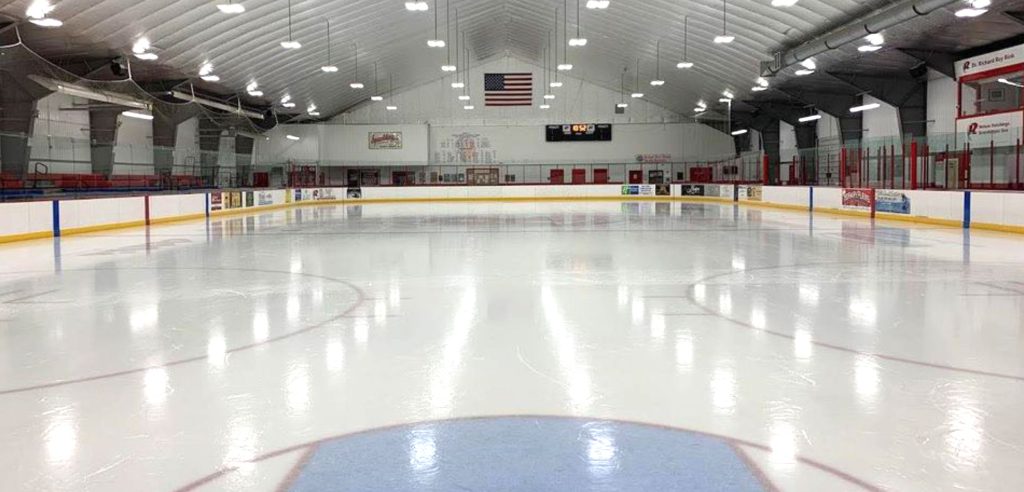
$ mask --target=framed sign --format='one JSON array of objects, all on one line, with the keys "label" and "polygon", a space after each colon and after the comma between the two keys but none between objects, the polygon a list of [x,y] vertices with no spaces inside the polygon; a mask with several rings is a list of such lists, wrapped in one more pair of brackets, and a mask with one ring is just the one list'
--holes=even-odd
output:
[{"label": "framed sign", "polygon": [[402,133],[400,132],[369,132],[369,149],[374,150],[395,150],[403,148]]}]

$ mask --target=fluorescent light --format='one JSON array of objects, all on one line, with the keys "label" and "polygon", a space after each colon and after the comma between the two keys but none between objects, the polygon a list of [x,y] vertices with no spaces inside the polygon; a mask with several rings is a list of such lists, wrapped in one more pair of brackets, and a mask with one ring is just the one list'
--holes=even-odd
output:
[{"label": "fluorescent light", "polygon": [[759,86],[767,88],[770,85],[768,80],[766,78],[762,77],[757,77],[756,82]]},{"label": "fluorescent light", "polygon": [[359,82],[354,82],[349,84],[351,89],[357,90],[361,90],[365,87],[363,83]]},{"label": "fluorescent light", "polygon": [[978,9],[984,9],[988,8],[991,4],[991,0],[972,0],[969,2],[973,8]]},{"label": "fluorescent light", "polygon": [[59,20],[50,18],[44,18],[40,19],[29,19],[31,23],[41,27],[51,28],[60,27],[63,25],[63,22]]},{"label": "fluorescent light", "polygon": [[432,39],[427,41],[427,43],[428,47],[435,48],[443,48],[446,46],[446,42],[443,40],[436,40]]},{"label": "fluorescent light", "polygon": [[550,109],[550,105],[546,104],[541,104],[539,107],[539,109],[545,110]]},{"label": "fluorescent light", "polygon": [[546,100],[552,100],[556,98],[557,97],[553,94],[546,94],[542,97]]},{"label": "fluorescent light", "polygon": [[139,54],[135,54],[136,58],[141,59],[139,60],[150,61],[156,60],[160,57],[154,53],[137,53]]},{"label": "fluorescent light", "polygon": [[383,96],[375,95],[376,96],[371,96],[371,101],[378,102],[380,102],[384,100]]},{"label": "fluorescent light", "polygon": [[881,49],[881,46],[873,45],[863,45],[858,47],[858,51],[861,52],[873,52],[877,51]]},{"label": "fluorescent light", "polygon": [[221,80],[219,76],[215,75],[204,75],[206,76],[201,76],[201,79],[207,82],[218,82]]},{"label": "fluorescent light", "polygon": [[588,0],[586,4],[586,8],[591,9],[607,9],[610,3],[610,0]]},{"label": "fluorescent light", "polygon": [[706,110],[706,108],[700,107],[696,107],[695,109],[694,107],[694,112],[699,114],[705,112]]},{"label": "fluorescent light", "polygon": [[312,112],[308,112],[308,114],[309,116],[318,117],[322,114],[321,113],[317,111],[310,111]]},{"label": "fluorescent light", "polygon": [[822,114],[816,114],[807,116],[798,119],[799,122],[804,123],[819,120],[822,118]]},{"label": "fluorescent light", "polygon": [[321,67],[321,71],[325,73],[333,73],[338,72],[339,68],[337,66],[331,65],[326,65]]},{"label": "fluorescent light", "polygon": [[863,105],[852,107],[848,110],[852,113],[861,112],[875,109],[881,106],[879,103],[872,103]]},{"label": "fluorescent light", "polygon": [[722,94],[725,98],[732,99],[735,97],[733,93],[732,92],[728,90],[724,90],[722,93]]},{"label": "fluorescent light", "polygon": [[457,70],[457,68],[455,65],[445,64],[447,65],[442,65],[441,70],[445,72],[453,72]]},{"label": "fluorescent light", "polygon": [[560,71],[569,71],[573,69],[574,67],[573,65],[568,63],[563,63],[565,64],[561,64],[557,65],[557,70]]},{"label": "fluorescent light", "polygon": [[253,97],[260,97],[264,96],[264,92],[259,90],[256,90],[248,92],[249,95]]},{"label": "fluorescent light", "polygon": [[213,69],[213,65],[208,62],[204,62],[206,63],[202,64],[198,72],[200,76],[204,76],[209,75],[212,73]]},{"label": "fluorescent light", "polygon": [[476,108],[472,105],[466,105],[462,108],[465,110],[472,110]]},{"label": "fluorescent light", "polygon": [[405,6],[406,10],[414,12],[427,11],[429,10],[429,4],[425,1],[406,1]]},{"label": "fluorescent light", "polygon": [[137,119],[148,120],[153,120],[154,116],[151,114],[136,111],[128,110],[121,113],[124,116]]},{"label": "fluorescent light", "polygon": [[245,8],[244,5],[236,3],[220,3],[222,4],[217,4],[217,8],[224,14],[240,14],[245,12]]},{"label": "fluorescent light", "polygon": [[736,136],[745,134],[749,131],[746,129],[742,129],[738,130],[731,132],[731,135]]},{"label": "fluorescent light", "polygon": [[282,107],[287,108],[293,108],[297,105],[293,102],[284,102],[286,103],[282,103]]},{"label": "fluorescent light", "polygon": [[817,66],[813,59],[808,58],[800,62],[800,65],[807,69],[812,71],[816,70]]},{"label": "fluorescent light", "polygon": [[772,0],[771,5],[775,7],[790,7],[796,4],[800,0]]},{"label": "fluorescent light", "polygon": [[1001,78],[997,80],[1000,83],[1020,88],[1024,88],[1024,85],[1009,80],[1004,78]]},{"label": "fluorescent light", "polygon": [[307,107],[307,112],[310,114],[317,112],[318,108],[315,104],[312,104]]},{"label": "fluorescent light", "polygon": [[814,73],[814,70],[803,69],[799,69],[794,72],[796,76],[804,76],[809,75]]},{"label": "fluorescent light", "polygon": [[398,107],[393,105],[389,105],[385,107],[387,111],[397,111],[398,109]]},{"label": "fluorescent light", "polygon": [[713,42],[719,44],[727,44],[733,42],[735,39],[735,37],[730,35],[719,35],[714,38]]},{"label": "fluorescent light", "polygon": [[455,89],[461,89],[465,87],[465,83],[461,82],[453,82],[452,84],[451,82],[451,87]]},{"label": "fluorescent light", "polygon": [[631,98],[638,99],[643,98],[644,96],[644,94],[639,92],[636,92],[631,94]]},{"label": "fluorescent light", "polygon": [[967,18],[971,18],[979,16],[987,12],[987,9],[963,8],[955,12],[956,17]]},{"label": "fluorescent light", "polygon": [[657,79],[659,80],[654,80],[650,81],[650,85],[653,86],[657,87],[665,85],[666,82],[663,80]]},{"label": "fluorescent light", "polygon": [[728,98],[720,98],[718,101],[718,102],[723,103],[731,103],[732,101],[732,99]]},{"label": "fluorescent light", "polygon": [[300,42],[292,40],[284,41],[280,43],[281,47],[289,50],[300,49],[302,46]]},{"label": "fluorescent light", "polygon": [[755,86],[751,88],[752,93],[753,92],[757,92],[766,91],[767,89],[767,87],[759,86]]},{"label": "fluorescent light", "polygon": [[587,45],[588,41],[586,38],[571,38],[568,43],[570,47],[582,47]]},{"label": "fluorescent light", "polygon": [[297,136],[292,135],[288,134],[290,135],[286,135],[286,137],[288,140],[297,141],[301,140],[301,138]]},{"label": "fluorescent light", "polygon": [[290,95],[287,94],[281,98],[281,103],[283,104],[291,102],[292,99]]},{"label": "fluorescent light", "polygon": [[879,46],[884,44],[884,36],[880,33],[873,33],[866,36],[865,39],[867,41],[872,45]]},{"label": "fluorescent light", "polygon": [[616,106],[617,108],[624,109],[629,107],[629,105],[630,104],[622,102],[624,103],[618,103]]},{"label": "fluorescent light", "polygon": [[26,17],[33,19],[43,19],[48,14],[54,10],[54,6],[47,0],[34,0],[26,10]]},{"label": "fluorescent light", "polygon": [[461,101],[468,101],[472,98],[468,95],[461,95],[457,98]]},{"label": "fluorescent light", "polygon": [[150,41],[146,37],[142,37],[135,42],[132,48],[133,53],[138,54],[142,54],[147,52],[151,47]]},{"label": "fluorescent light", "polygon": [[679,62],[676,66],[677,68],[682,69],[688,69],[693,67],[694,63],[687,61],[682,61],[684,62]]},{"label": "fluorescent light", "polygon": [[555,82],[551,82],[549,83],[549,87],[554,88],[559,88],[563,87],[563,82],[557,81]]}]

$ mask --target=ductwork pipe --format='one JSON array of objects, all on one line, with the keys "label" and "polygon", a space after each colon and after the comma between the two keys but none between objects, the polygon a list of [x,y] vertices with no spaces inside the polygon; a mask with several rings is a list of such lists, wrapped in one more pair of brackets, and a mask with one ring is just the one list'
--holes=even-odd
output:
[{"label": "ductwork pipe", "polygon": [[774,70],[777,71],[822,53],[861,39],[870,34],[877,33],[919,16],[923,16],[951,4],[956,3],[962,0],[908,0],[849,23],[831,32],[804,43],[783,53],[780,59],[780,66]]}]

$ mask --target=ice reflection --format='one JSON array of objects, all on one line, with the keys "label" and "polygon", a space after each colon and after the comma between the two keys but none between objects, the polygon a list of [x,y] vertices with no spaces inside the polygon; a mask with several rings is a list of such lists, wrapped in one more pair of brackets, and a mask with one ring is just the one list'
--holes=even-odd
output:
[{"label": "ice reflection", "polygon": [[333,336],[327,341],[326,354],[326,361],[329,372],[339,372],[344,366],[344,346],[342,340],[334,336]]},{"label": "ice reflection", "polygon": [[252,326],[253,338],[256,343],[265,342],[269,337],[269,332],[270,328],[268,315],[264,308],[254,312]]},{"label": "ice reflection", "polygon": [[401,294],[400,285],[396,282],[389,286],[388,302],[391,308],[395,309],[399,307],[401,302]]},{"label": "ice reflection", "polygon": [[307,364],[295,364],[290,369],[286,378],[286,388],[288,407],[292,414],[304,414],[309,406],[310,381]]},{"label": "ice reflection", "polygon": [[731,265],[733,270],[746,270],[746,265],[745,260],[742,256],[734,255],[732,259]]},{"label": "ice reflection", "polygon": [[632,308],[631,312],[632,316],[632,320],[634,325],[640,324],[643,322],[645,311],[644,299],[638,296],[633,298],[632,303]]},{"label": "ice reflection", "polygon": [[860,403],[869,407],[873,407],[876,401],[880,380],[878,364],[874,357],[867,355],[858,355],[855,360],[854,373],[855,390]]},{"label": "ice reflection", "polygon": [[718,367],[714,370],[710,383],[713,404],[715,413],[722,415],[731,415],[734,413],[736,404],[736,379],[732,369],[729,367]]},{"label": "ice reflection", "polygon": [[255,471],[256,466],[253,462],[257,455],[257,434],[247,422],[232,421],[229,425],[224,463],[225,467],[236,470],[247,475]]},{"label": "ice reflection", "polygon": [[704,303],[706,299],[706,287],[702,284],[697,284],[693,286],[694,295],[694,299],[699,303]]},{"label": "ice reflection", "polygon": [[759,307],[753,307],[751,313],[751,323],[755,328],[764,330],[766,326],[766,316],[763,308]]},{"label": "ice reflection", "polygon": [[666,327],[666,323],[665,316],[660,313],[654,313],[651,317],[651,334],[652,338],[659,340],[663,338],[665,333]]},{"label": "ice reflection", "polygon": [[769,428],[771,453],[769,457],[769,461],[774,468],[779,468],[788,469],[794,467],[797,462],[796,455],[797,457],[796,434],[793,425],[788,422],[773,422]]},{"label": "ice reflection", "polygon": [[159,312],[157,304],[150,304],[132,308],[129,314],[129,322],[132,332],[136,333],[156,326],[159,319]]},{"label": "ice reflection", "polygon": [[877,319],[877,308],[872,300],[863,298],[852,298],[848,308],[850,317],[853,321],[866,326],[871,327],[875,326]]},{"label": "ice reflection", "polygon": [[969,470],[974,470],[980,466],[984,458],[982,451],[984,443],[984,411],[976,400],[965,391],[957,389],[949,392],[948,404],[945,426],[947,430],[945,434],[945,442],[948,454],[955,458],[949,461],[953,466]]},{"label": "ice reflection", "polygon": [[805,329],[797,328],[794,333],[794,356],[801,361],[808,361],[811,359],[813,352],[813,340],[810,332]]},{"label": "ice reflection", "polygon": [[625,307],[629,302],[629,288],[624,285],[619,285],[617,291],[617,295],[618,303],[620,307]]},{"label": "ice reflection", "polygon": [[287,317],[289,321],[296,321],[299,316],[301,308],[299,296],[297,293],[289,293],[287,301],[286,310]]},{"label": "ice reflection", "polygon": [[615,440],[614,429],[606,424],[592,424],[585,427],[582,432],[581,440],[586,443],[586,458],[589,472],[595,479],[602,479],[615,472],[619,465],[618,460],[618,452]]},{"label": "ice reflection", "polygon": [[55,465],[65,465],[74,457],[77,448],[78,434],[78,420],[73,407],[67,406],[50,412],[50,419],[43,435],[48,463]]},{"label": "ice reflection", "polygon": [[169,388],[168,384],[169,378],[166,368],[162,367],[149,368],[144,374],[143,381],[143,390],[145,399],[148,404],[154,407],[160,407],[165,403]]},{"label": "ice reflection", "polygon": [[688,372],[692,369],[693,365],[694,346],[691,334],[687,331],[680,333],[676,343],[676,363],[681,371]]},{"label": "ice reflection", "polygon": [[357,318],[354,323],[354,329],[353,331],[355,339],[361,348],[365,348],[368,342],[369,334],[369,322],[364,318]]},{"label": "ice reflection", "polygon": [[591,383],[590,376],[585,367],[580,360],[577,350],[579,346],[574,333],[569,326],[559,307],[557,299],[550,285],[543,283],[540,294],[542,308],[546,322],[556,353],[557,359],[566,380],[570,406],[573,412],[580,414],[585,413],[589,409],[591,398]]},{"label": "ice reflection", "polygon": [[383,299],[379,299],[375,301],[374,310],[374,320],[378,325],[382,325],[386,321],[387,315],[387,307],[386,303]]},{"label": "ice reflection", "polygon": [[420,428],[411,431],[408,438],[409,465],[414,479],[422,484],[431,483],[438,473],[436,437],[434,428]]},{"label": "ice reflection", "polygon": [[468,282],[462,293],[460,301],[453,315],[451,327],[448,337],[444,341],[439,361],[436,367],[431,369],[430,400],[435,416],[442,417],[449,415],[453,409],[457,374],[463,367],[463,361],[477,315],[477,289],[474,283]]},{"label": "ice reflection", "polygon": [[222,333],[214,333],[208,341],[207,352],[208,363],[215,368],[223,368],[226,360],[226,341]]},{"label": "ice reflection", "polygon": [[719,295],[718,302],[719,306],[719,310],[722,314],[726,315],[730,315],[732,307],[731,293],[727,290],[723,290]]},{"label": "ice reflection", "polygon": [[799,297],[802,303],[811,306],[816,306],[818,303],[820,298],[820,294],[818,286],[805,284],[801,284],[799,287]]}]

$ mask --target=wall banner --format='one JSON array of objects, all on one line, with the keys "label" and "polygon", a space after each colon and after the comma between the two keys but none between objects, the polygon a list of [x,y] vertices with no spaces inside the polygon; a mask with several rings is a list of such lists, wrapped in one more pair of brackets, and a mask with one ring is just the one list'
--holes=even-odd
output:
[{"label": "wall banner", "polygon": [[403,148],[403,141],[402,132],[369,132],[369,150],[399,150]]},{"label": "wall banner", "polygon": [[870,189],[844,188],[842,192],[842,207],[847,209],[862,210],[866,211],[871,210],[874,202],[874,190]]}]

